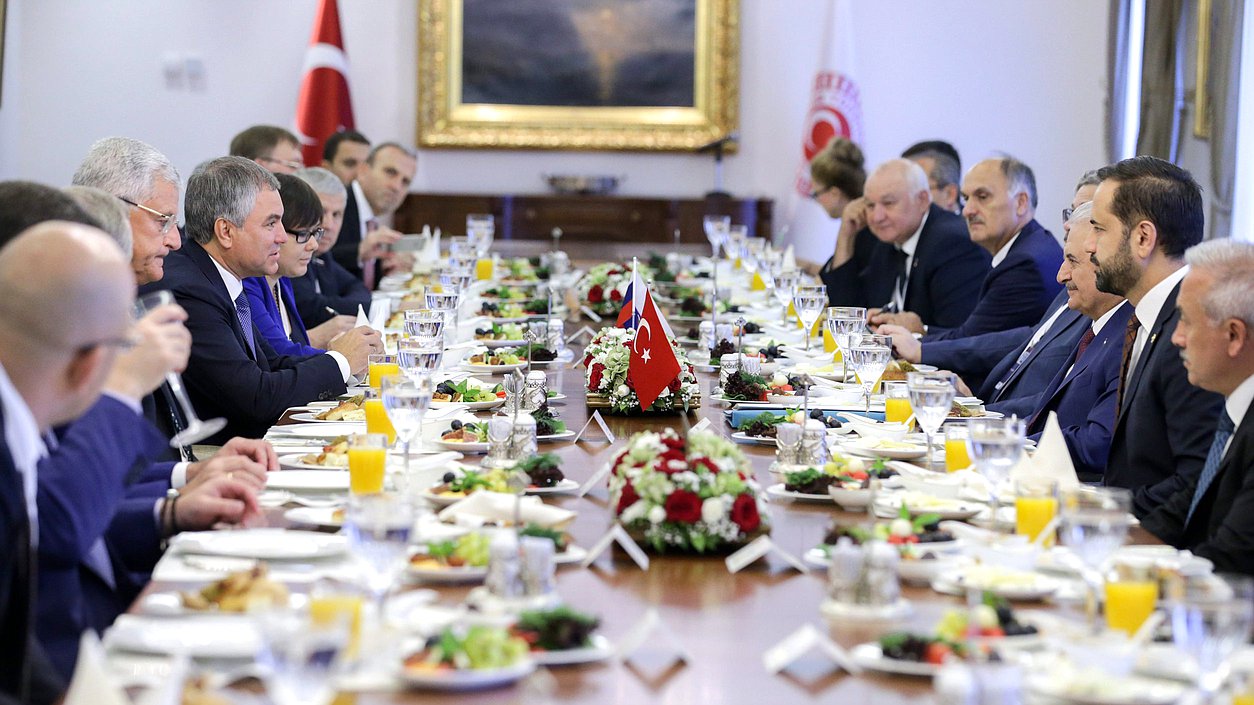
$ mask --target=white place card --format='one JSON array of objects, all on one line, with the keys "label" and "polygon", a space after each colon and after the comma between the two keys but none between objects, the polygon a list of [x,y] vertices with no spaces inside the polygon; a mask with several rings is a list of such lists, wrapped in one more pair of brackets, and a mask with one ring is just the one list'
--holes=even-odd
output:
[{"label": "white place card", "polygon": [[612,543],[617,542],[640,569],[648,571],[650,562],[648,557],[635,541],[630,537],[620,524],[615,523],[611,529],[600,539],[588,549],[588,554],[581,564],[585,569],[597,560],[602,553],[610,547]]},{"label": "white place card", "polygon": [[807,653],[816,649],[839,667],[852,674],[859,674],[862,670],[845,650],[811,624],[805,624],[763,653],[763,665],[770,674],[777,674]]},{"label": "white place card", "polygon": [[726,558],[725,563],[729,572],[734,574],[770,553],[774,553],[799,572],[808,573],[808,567],[799,559],[775,545],[769,536],[764,535],[754,540]]},{"label": "white place card", "polygon": [[577,341],[586,335],[590,339],[595,336],[595,332],[590,327],[585,325],[567,337],[565,342],[569,344]]},{"label": "white place card", "polygon": [[584,483],[577,492],[577,496],[582,497],[586,496],[591,490],[603,483],[612,470],[610,463],[606,463]]},{"label": "white place card", "polygon": [[[616,438],[612,431],[611,431],[599,411],[594,411],[572,442],[579,442],[592,423],[595,421],[604,435],[603,440],[611,444],[616,443]],[[596,440],[591,438],[585,440]]]},{"label": "white place card", "polygon": [[602,323],[602,317],[596,313],[586,306],[581,305],[579,309],[595,322]]},{"label": "white place card", "polygon": [[708,417],[703,417],[700,421],[692,426],[690,430],[693,431],[700,431],[705,430],[711,426],[711,423]]},{"label": "white place card", "polygon": [[[639,621],[620,639],[616,658],[622,662],[630,662],[646,643],[653,647],[665,648],[665,655],[670,657],[667,665],[677,660],[684,663],[691,663],[691,658],[673,631],[662,619],[656,608],[650,607]],[[656,633],[658,638],[650,639]]]}]

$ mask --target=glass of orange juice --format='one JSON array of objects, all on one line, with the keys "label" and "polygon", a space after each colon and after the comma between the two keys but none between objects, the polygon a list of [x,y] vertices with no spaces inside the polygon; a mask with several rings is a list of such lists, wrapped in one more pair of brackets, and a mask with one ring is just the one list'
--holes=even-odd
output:
[{"label": "glass of orange juice", "polygon": [[310,591],[308,607],[311,624],[317,625],[329,625],[346,620],[349,631],[349,640],[343,655],[346,659],[354,660],[359,652],[362,625],[363,595],[353,585],[335,580],[323,579],[316,582]]},{"label": "glass of orange juice", "polygon": [[396,433],[381,399],[366,399],[363,405],[366,418],[366,431],[370,434],[382,434],[387,437],[389,445],[395,443]]},{"label": "glass of orange juice", "polygon": [[[1020,480],[1015,483],[1015,506],[1016,512],[1015,533],[1027,536],[1030,541],[1035,541],[1039,535],[1053,520],[1057,514],[1058,505],[1057,494],[1058,485],[1056,481],[1042,478],[1030,478]],[[1043,545],[1051,547],[1054,543],[1054,535],[1046,538]]]},{"label": "glass of orange juice", "polygon": [[945,427],[945,466],[947,472],[952,472],[970,467],[972,463],[967,446],[968,428],[963,424],[955,423]]},{"label": "glass of orange juice", "polygon": [[350,493],[355,494],[374,494],[383,492],[388,437],[381,433],[368,433],[349,436],[348,460],[350,477]]},{"label": "glass of orange juice", "polygon": [[889,423],[905,423],[912,417],[913,411],[910,404],[908,387],[905,381],[888,381],[883,383],[885,398],[885,421]]},{"label": "glass of orange juice", "polygon": [[1107,575],[1104,587],[1106,625],[1113,630],[1120,630],[1130,635],[1134,634],[1156,609],[1159,593],[1159,585],[1154,567],[1151,562],[1122,560],[1116,562]]},{"label": "glass of orange juice", "polygon": [[381,379],[385,376],[399,374],[400,372],[398,362],[395,355],[387,354],[371,354],[368,359],[368,374],[369,386],[375,389],[380,389]]}]

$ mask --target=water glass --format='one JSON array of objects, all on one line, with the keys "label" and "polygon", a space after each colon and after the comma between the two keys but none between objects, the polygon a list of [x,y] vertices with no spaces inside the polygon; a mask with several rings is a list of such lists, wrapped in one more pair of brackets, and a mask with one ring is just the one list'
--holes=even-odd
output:
[{"label": "water glass", "polygon": [[743,224],[736,224],[730,226],[728,231],[726,244],[724,248],[726,256],[731,260],[741,259],[744,253],[744,243],[747,238],[747,226]]},{"label": "water glass", "polygon": [[[398,375],[386,377],[382,380],[382,401],[394,428],[403,453],[404,472],[403,477],[407,485],[410,480],[410,444],[421,428],[423,418],[430,405],[435,386],[429,372],[423,371],[411,376]],[[416,491],[421,488],[409,487],[410,492]]]},{"label": "water glass", "polygon": [[427,308],[439,311],[444,314],[446,329],[452,329],[454,340],[457,333],[457,309],[459,301],[459,294],[455,292],[428,292],[424,295]]},{"label": "water glass", "polygon": [[410,535],[416,516],[416,507],[406,498],[395,494],[379,493],[374,495],[351,496],[345,515],[344,526],[351,550],[363,569],[363,579],[376,601],[379,615],[384,615],[383,603],[407,560]]},{"label": "water glass", "polygon": [[327,705],[335,696],[334,679],[341,671],[351,632],[351,617],[347,614],[329,614],[313,620],[308,609],[285,609],[281,608],[254,613],[253,617],[264,644],[257,661],[264,669],[267,694],[276,705]]},{"label": "water glass", "polygon": [[716,266],[720,247],[726,242],[730,232],[731,222],[730,216],[712,215],[706,215],[703,219],[703,228],[706,236],[712,248],[712,256]]},{"label": "water glass", "polygon": [[827,307],[826,312],[826,326],[842,356],[843,374],[842,381],[846,381],[848,374],[848,360],[846,350],[865,332],[866,309],[862,307]]},{"label": "water glass", "polygon": [[442,290],[454,293],[460,293],[466,290],[475,279],[474,263],[472,262],[467,266],[459,261],[459,265],[451,265],[439,270],[439,280]]},{"label": "water glass", "polygon": [[440,369],[444,352],[443,340],[442,336],[433,339],[411,338],[404,338],[398,342],[397,356],[399,371],[413,379],[429,374]]},{"label": "water glass", "polygon": [[778,272],[774,276],[774,295],[784,310],[786,320],[787,307],[793,298],[795,288],[801,280],[801,276],[799,272],[795,270],[783,270]]},{"label": "water glass", "polygon": [[956,391],[957,376],[953,373],[945,371],[913,372],[907,374],[907,385],[909,390],[911,406],[917,423],[925,435],[928,449],[928,462],[930,466],[933,450],[933,439],[950,411]]},{"label": "water glass", "polygon": [[1231,574],[1220,574],[1175,583],[1166,598],[1175,646],[1197,665],[1198,686],[1204,702],[1211,702],[1228,676],[1231,656],[1248,641],[1254,621],[1254,579],[1248,576]]},{"label": "water glass", "polygon": [[872,391],[891,359],[892,348],[891,337],[879,335],[863,335],[853,343],[849,351],[849,363],[853,368],[858,379],[864,390],[866,404],[865,411],[869,413]]},{"label": "water glass", "polygon": [[412,309],[404,312],[404,332],[408,337],[426,341],[430,341],[442,338],[445,326],[445,319],[442,311],[431,309]]},{"label": "water glass", "polygon": [[1025,422],[1015,417],[1005,418],[976,418],[968,421],[968,452],[977,470],[988,481],[991,513],[990,525],[996,529],[999,504],[999,491],[1002,484],[1008,479],[1011,468],[1020,460],[1024,443]]},{"label": "water glass", "polygon": [[829,302],[825,285],[796,286],[793,301],[798,316],[802,323],[806,345],[806,351],[809,352],[815,324]]},{"label": "water glass", "polygon": [[493,241],[495,226],[494,216],[490,214],[467,214],[466,219],[466,230],[468,241],[472,243],[479,258],[486,257]]},{"label": "water glass", "polygon": [[1097,596],[1102,580],[1099,570],[1103,563],[1123,544],[1128,531],[1128,516],[1132,502],[1131,492],[1124,488],[1080,486],[1059,491],[1059,538],[1076,555],[1083,565],[1082,575],[1089,587],[1088,615],[1091,627],[1097,630]]},{"label": "water glass", "polygon": [[477,259],[478,254],[475,245],[466,237],[453,237],[449,239],[449,256],[450,260],[472,260]]}]

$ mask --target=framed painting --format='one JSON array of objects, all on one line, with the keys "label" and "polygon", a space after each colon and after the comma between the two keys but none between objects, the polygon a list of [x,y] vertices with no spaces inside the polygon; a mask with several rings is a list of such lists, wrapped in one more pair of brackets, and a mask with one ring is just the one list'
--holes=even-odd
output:
[{"label": "framed painting", "polygon": [[419,12],[418,144],[424,147],[451,148],[688,151],[731,134],[738,124],[739,46],[739,0],[423,0]]}]

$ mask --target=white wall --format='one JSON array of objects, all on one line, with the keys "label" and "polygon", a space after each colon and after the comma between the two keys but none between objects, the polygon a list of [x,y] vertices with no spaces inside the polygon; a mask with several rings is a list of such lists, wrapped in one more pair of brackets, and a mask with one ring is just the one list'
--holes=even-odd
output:
[{"label": "white wall", "polygon": [[[223,153],[233,133],[258,121],[290,125],[316,0],[110,0],[9,0],[9,31],[0,119],[0,178],[27,178],[65,184],[88,146],[99,137],[118,133],[147,140],[169,155],[185,176],[198,161]],[[1035,168],[1041,191],[1041,220],[1054,230],[1078,174],[1101,163],[1106,35],[1106,4],[1084,0],[1040,0],[1036,2],[894,0],[855,3],[856,60],[862,86],[868,160],[873,163],[893,156],[916,139],[940,137],[954,141],[968,165],[998,149],[1012,152]],[[800,155],[800,135],[825,12],[820,0],[742,0],[741,151],[726,162],[726,185],[735,195],[774,196],[780,213]],[[424,151],[414,189],[449,192],[542,192],[545,173],[625,174],[621,194],[696,196],[711,188],[713,171],[708,157],[676,154],[450,151]],[[416,109],[416,3],[411,0],[340,0],[358,127],[373,138],[413,140]],[[207,72],[203,91],[167,90],[162,65],[164,58],[191,54],[202,58]],[[801,251],[819,257],[831,247],[819,237]]]}]

